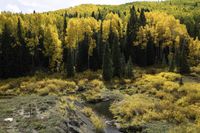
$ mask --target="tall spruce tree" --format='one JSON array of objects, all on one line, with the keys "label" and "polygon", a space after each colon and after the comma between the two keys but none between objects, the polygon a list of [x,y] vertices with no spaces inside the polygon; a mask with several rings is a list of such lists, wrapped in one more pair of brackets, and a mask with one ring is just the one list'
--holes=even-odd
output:
[{"label": "tall spruce tree", "polygon": [[7,22],[6,24],[5,22],[4,27],[2,33],[2,46],[1,44],[2,51],[2,78],[5,78],[12,77],[14,73],[15,75],[15,66],[13,66],[15,57],[15,54],[14,56],[12,45],[13,45],[15,39],[14,38],[11,33],[10,27],[9,29]]},{"label": "tall spruce tree", "polygon": [[98,48],[99,62],[99,68],[103,69],[102,68],[103,60],[105,45],[103,39],[103,22],[101,22],[100,29],[98,33],[97,44]]},{"label": "tall spruce tree", "polygon": [[18,68],[19,75],[25,73],[27,73],[29,70],[30,65],[28,64],[31,64],[30,61],[28,48],[26,47],[25,40],[23,33],[23,29],[22,25],[21,20],[22,19],[18,18],[17,31],[17,40],[18,46],[17,44],[16,48],[18,51],[18,56],[17,58],[18,66],[17,70]]},{"label": "tall spruce tree", "polygon": [[180,41],[180,55],[179,60],[180,58],[179,64],[180,62],[179,67],[179,71],[181,74],[188,73],[190,72],[190,68],[187,60],[188,56],[187,58],[188,50],[188,42],[184,39],[182,38]]},{"label": "tall spruce tree", "polygon": [[93,37],[96,41],[96,46],[97,47],[93,48],[92,53],[92,55],[87,55],[90,56],[89,59],[89,68],[94,71],[98,70],[100,68],[99,63],[99,51],[100,45],[103,45],[99,43],[98,36],[99,35],[96,31],[93,36]]},{"label": "tall spruce tree", "polygon": [[131,57],[134,61],[136,57],[136,54],[135,56],[136,51],[135,47],[133,45],[134,40],[136,40],[137,34],[139,27],[137,14],[134,6],[132,6],[132,8],[130,10],[130,16],[127,27],[127,32],[126,34],[127,38],[126,43],[126,47],[125,54],[126,60],[128,60],[130,56],[131,56]]},{"label": "tall spruce tree", "polygon": [[109,30],[110,28],[109,33],[108,42],[111,50],[111,54],[113,52],[113,48],[115,37],[116,36],[114,32],[113,31],[112,26],[112,22],[110,22],[110,26]]},{"label": "tall spruce tree", "polygon": [[77,56],[76,67],[78,72],[82,72],[88,69],[89,68],[89,64],[88,55],[89,57],[88,52],[89,47],[88,45],[89,39],[88,41],[88,36],[85,32],[84,39],[83,41],[79,43],[77,51]]},{"label": "tall spruce tree", "polygon": [[73,53],[72,49],[68,49],[67,63],[67,77],[70,77],[68,78],[73,77],[75,76],[74,62]]},{"label": "tall spruce tree", "polygon": [[121,66],[121,73],[120,77],[125,77],[126,75],[126,63],[124,54],[122,52],[120,60]]},{"label": "tall spruce tree", "polygon": [[62,36],[62,40],[63,54],[63,58],[64,66],[66,69],[67,55],[68,55],[67,52],[66,43],[65,38],[67,35],[67,18],[66,20],[67,13],[65,13],[63,19],[63,27]]},{"label": "tall spruce tree", "polygon": [[143,8],[141,9],[140,18],[140,24],[141,26],[145,26],[146,24],[145,10]]},{"label": "tall spruce tree", "polygon": [[120,77],[121,75],[121,62],[120,61],[121,57],[121,53],[120,49],[119,40],[117,36],[116,35],[114,39],[113,50],[113,54],[112,52],[113,60],[113,76]]},{"label": "tall spruce tree", "polygon": [[113,64],[112,59],[111,52],[109,44],[106,44],[104,56],[103,61],[103,79],[106,81],[110,81],[112,79],[113,75],[113,66],[112,68]]}]

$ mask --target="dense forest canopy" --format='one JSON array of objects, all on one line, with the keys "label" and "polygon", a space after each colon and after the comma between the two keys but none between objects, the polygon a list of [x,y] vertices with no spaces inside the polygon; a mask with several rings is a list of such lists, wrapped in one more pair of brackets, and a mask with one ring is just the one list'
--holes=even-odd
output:
[{"label": "dense forest canopy", "polygon": [[[200,41],[198,40],[200,37],[200,19],[199,15],[200,11],[198,0],[189,1],[171,0],[162,2],[136,2],[117,6],[101,5],[82,5],[67,9],[42,13],[22,14],[15,14],[8,12],[2,12],[0,15],[0,67],[0,77],[5,78],[18,76],[31,73],[37,70],[44,69],[53,72],[64,72],[71,73],[84,71],[90,69],[95,71],[99,69],[109,69],[104,67],[112,67],[113,72],[108,74],[120,77],[125,76],[122,71],[127,66],[130,59],[134,65],[145,66],[160,64],[168,66],[170,71],[185,73],[189,72],[189,66],[194,66],[200,64]],[[103,64],[112,63],[106,66]],[[105,58],[110,58],[106,62]],[[107,55],[111,57],[103,57]]]}]

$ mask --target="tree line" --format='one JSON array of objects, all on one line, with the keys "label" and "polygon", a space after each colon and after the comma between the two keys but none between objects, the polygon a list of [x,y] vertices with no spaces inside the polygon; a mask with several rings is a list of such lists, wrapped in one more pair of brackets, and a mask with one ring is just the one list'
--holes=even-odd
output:
[{"label": "tree line", "polygon": [[82,16],[77,13],[72,14],[64,13],[63,15],[41,14],[36,13],[29,15],[17,14],[17,15],[6,13],[0,15],[0,19],[3,20],[1,24],[0,45],[0,77],[2,78],[17,77],[29,74],[41,69],[45,71],[54,72],[66,72],[68,77],[73,77],[76,72],[82,72],[88,69],[95,71],[102,69],[103,78],[110,81],[113,77],[126,78],[134,77],[133,70],[133,64],[138,65],[143,67],[158,64],[164,65],[169,67],[169,71],[174,71],[182,73],[186,73],[189,72],[189,63],[187,58],[197,56],[190,53],[191,45],[195,51],[199,50],[195,47],[199,46],[199,40],[193,40],[189,35],[185,26],[183,25],[171,15],[168,15],[164,13],[151,12],[147,9],[137,9],[132,5],[128,14],[121,15],[120,12],[114,11],[103,15],[102,11],[98,10],[98,15],[93,12],[90,16]]}]

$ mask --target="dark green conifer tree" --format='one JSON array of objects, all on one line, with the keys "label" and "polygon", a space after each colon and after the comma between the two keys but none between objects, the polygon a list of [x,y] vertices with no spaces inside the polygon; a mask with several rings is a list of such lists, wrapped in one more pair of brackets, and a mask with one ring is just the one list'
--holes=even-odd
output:
[{"label": "dark green conifer tree", "polygon": [[78,72],[82,72],[88,69],[89,67],[89,60],[88,56],[89,58],[88,51],[89,47],[88,45],[89,39],[88,41],[88,36],[85,32],[84,40],[83,41],[79,43],[78,47],[77,56],[76,67]]},{"label": "dark green conifer tree", "polygon": [[126,63],[125,58],[123,54],[121,54],[120,63],[121,61],[121,73],[120,77],[125,77],[126,73]]},{"label": "dark green conifer tree", "polygon": [[112,59],[111,52],[109,44],[106,44],[104,56],[103,61],[103,72],[102,76],[103,74],[103,79],[106,81],[110,81],[112,79],[113,75],[113,66],[112,68],[113,64]]},{"label": "dark green conifer tree", "polygon": [[121,75],[121,62],[120,61],[121,57],[121,53],[120,49],[119,40],[117,36],[116,35],[114,39],[113,50],[112,54],[113,58],[113,76],[120,77]]},{"label": "dark green conifer tree", "polygon": [[66,28],[67,30],[67,18],[66,20],[67,13],[65,13],[63,19],[63,27],[62,36],[62,40],[63,54],[63,58],[64,66],[66,69],[67,56],[68,56],[67,52],[67,48],[65,47],[66,45],[65,38],[67,34]]},{"label": "dark green conifer tree", "polygon": [[101,22],[100,29],[98,33],[97,44],[98,48],[99,62],[99,68],[102,69],[103,59],[104,54],[105,44],[103,40],[103,22]]},{"label": "dark green conifer tree", "polygon": [[140,24],[141,26],[145,26],[146,24],[145,10],[143,8],[141,9],[140,18]]},{"label": "dark green conifer tree", "polygon": [[136,56],[135,54],[137,49],[135,49],[135,47],[133,45],[134,40],[136,40],[137,34],[139,27],[137,14],[134,6],[132,6],[132,8],[130,10],[130,16],[127,27],[126,35],[127,37],[126,43],[125,56],[127,61],[131,55],[131,58],[134,60],[136,60]]},{"label": "dark green conifer tree", "polygon": [[74,61],[74,58],[72,49],[68,49],[68,54],[67,58],[68,56],[67,61],[67,77],[74,77],[75,75]]},{"label": "dark green conifer tree", "polygon": [[116,35],[115,34],[113,31],[112,26],[112,21],[110,24],[110,28],[108,29],[110,29],[109,33],[108,42],[110,46],[111,52],[112,54],[113,50],[114,40]]},{"label": "dark green conifer tree", "polygon": [[31,61],[30,63],[31,59],[30,56],[29,51],[25,43],[25,39],[23,31],[23,28],[21,23],[21,19],[19,18],[18,17],[17,32],[17,45],[15,49],[17,50],[18,54],[17,54],[18,56],[16,58],[16,64],[18,61],[18,65],[17,69],[19,73],[19,75],[25,73],[29,72],[30,71]]},{"label": "dark green conifer tree", "polygon": [[13,76],[15,70],[15,66],[13,66],[15,57],[15,55],[13,55],[13,51],[12,46],[15,40],[16,39],[12,36],[11,31],[7,24],[4,24],[3,30],[2,33],[2,41],[1,39],[2,43],[1,47],[2,49],[2,78],[7,78]]},{"label": "dark green conifer tree", "polygon": [[187,57],[188,53],[188,43],[185,39],[181,39],[180,44],[180,55],[179,60],[180,58],[179,64],[180,62],[179,66],[180,64],[179,68],[179,72],[182,74],[189,73],[190,71],[190,69],[188,61],[187,62],[188,56]]}]

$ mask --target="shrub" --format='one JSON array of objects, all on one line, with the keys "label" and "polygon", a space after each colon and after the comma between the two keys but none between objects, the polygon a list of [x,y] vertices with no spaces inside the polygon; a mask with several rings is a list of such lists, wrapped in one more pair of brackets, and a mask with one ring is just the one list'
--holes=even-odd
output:
[{"label": "shrub", "polygon": [[106,87],[105,87],[103,82],[99,80],[93,80],[91,81],[86,84],[87,88],[87,89],[83,94],[82,96],[84,97],[86,101],[91,102],[95,102],[100,100],[104,98],[102,94],[106,91]]},{"label": "shrub", "polygon": [[[145,75],[141,78],[137,79],[133,85],[131,86],[135,86],[128,90],[130,96],[125,96],[123,100],[113,103],[110,109],[114,116],[116,120],[120,123],[122,127],[142,126],[155,121],[165,121],[172,124],[183,124],[189,122],[193,123],[196,127],[200,122],[200,109],[199,105],[200,101],[200,83],[196,83],[195,81],[191,82],[186,82],[180,86],[178,82],[181,77],[181,75],[173,73],[160,73],[155,75]],[[123,92],[127,92],[127,90]]]},{"label": "shrub", "polygon": [[131,96],[126,96],[123,101],[117,102],[111,105],[110,109],[111,111],[114,115],[117,121],[120,122],[122,127],[135,126],[141,125],[142,124],[150,120],[150,118],[149,116],[153,115],[157,115],[153,112],[154,106],[155,108],[155,104],[153,100],[153,99],[150,98],[144,95],[139,94]]}]

